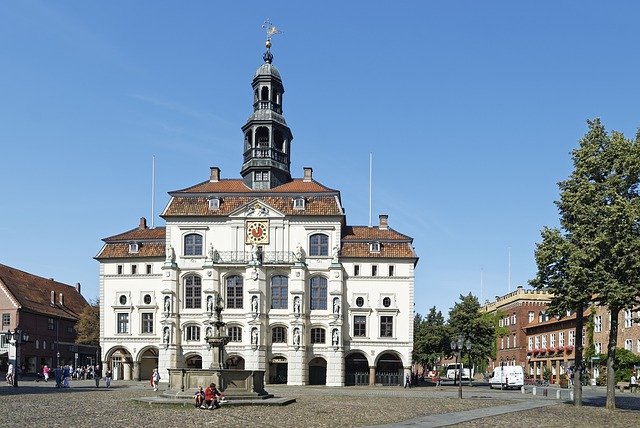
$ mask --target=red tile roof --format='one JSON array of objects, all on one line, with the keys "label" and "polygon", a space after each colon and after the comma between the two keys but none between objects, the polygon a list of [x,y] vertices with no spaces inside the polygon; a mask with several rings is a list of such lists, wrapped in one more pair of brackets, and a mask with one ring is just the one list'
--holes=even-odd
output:
[{"label": "red tile roof", "polygon": [[[77,320],[79,315],[88,304],[82,295],[76,291],[75,287],[49,279],[41,277],[4,265],[0,264],[0,284],[4,286],[21,306],[23,310],[41,314],[73,320]],[[55,291],[55,304],[51,304],[51,291]],[[59,302],[59,296],[61,292],[63,296],[63,306]]]},{"label": "red tile roof", "polygon": [[166,233],[165,227],[148,228],[139,228],[139,227],[104,239],[102,240],[106,242],[127,241],[143,241],[160,240],[164,241]]},{"label": "red tile roof", "polygon": [[280,193],[338,193],[338,192],[323,185],[314,180],[308,181],[301,179],[294,179],[290,182],[279,186],[272,189],[258,190],[251,189],[244,183],[242,179],[225,179],[214,182],[206,181],[181,190],[170,192],[170,194],[183,193],[253,193],[257,194]]},{"label": "red tile roof", "polygon": [[293,208],[293,197],[289,196],[251,195],[230,195],[221,197],[220,209],[216,210],[210,210],[207,197],[182,197],[174,196],[162,215],[163,218],[174,216],[226,216],[241,207],[251,202],[257,198],[261,201],[286,215],[294,215],[298,216],[311,215],[318,215],[341,216],[342,212],[338,198],[334,195],[321,196],[321,195],[305,197],[305,210],[298,210]]},{"label": "red tile roof", "polygon": [[365,241],[369,242],[376,241],[407,241],[411,242],[413,239],[390,228],[382,229],[376,226],[371,227],[363,226],[346,226],[343,233],[342,240],[353,241]]},{"label": "red tile roof", "polygon": [[130,253],[128,243],[106,243],[95,258],[99,260],[114,258],[137,258],[160,257],[166,257],[165,241],[160,242],[150,242],[148,243],[144,242],[139,244],[138,253]]}]

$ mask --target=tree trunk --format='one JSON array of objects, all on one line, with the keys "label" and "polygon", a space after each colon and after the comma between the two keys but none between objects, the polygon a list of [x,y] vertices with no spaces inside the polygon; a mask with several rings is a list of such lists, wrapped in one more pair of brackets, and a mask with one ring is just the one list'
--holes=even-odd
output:
[{"label": "tree trunk", "polygon": [[607,378],[606,401],[606,409],[613,410],[616,408],[615,399],[615,388],[616,384],[614,366],[616,346],[617,345],[618,327],[618,319],[620,308],[618,307],[611,307],[610,310],[611,324],[607,349]]},{"label": "tree trunk", "polygon": [[576,309],[576,320],[575,343],[575,361],[573,377],[574,381],[574,406],[578,407],[582,407],[582,383],[583,361],[583,348],[582,333],[584,326],[584,305],[579,304]]}]

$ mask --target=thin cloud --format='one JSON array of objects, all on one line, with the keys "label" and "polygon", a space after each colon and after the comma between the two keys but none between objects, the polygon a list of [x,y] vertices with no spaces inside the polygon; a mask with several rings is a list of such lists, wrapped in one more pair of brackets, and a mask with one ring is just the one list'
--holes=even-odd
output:
[{"label": "thin cloud", "polygon": [[234,124],[228,120],[209,112],[197,110],[179,103],[139,94],[128,94],[129,97],[170,111],[179,113],[183,115],[195,118],[199,120],[204,120],[208,122],[214,121],[225,126],[234,126]]}]

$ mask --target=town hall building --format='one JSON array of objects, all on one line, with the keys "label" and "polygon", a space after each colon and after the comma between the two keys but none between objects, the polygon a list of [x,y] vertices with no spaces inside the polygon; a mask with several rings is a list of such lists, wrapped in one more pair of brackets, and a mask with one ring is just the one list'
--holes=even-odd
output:
[{"label": "town hall building", "polygon": [[166,227],[149,227],[143,217],[134,229],[103,239],[104,244],[96,258],[100,262],[101,346],[103,363],[113,370],[115,379],[148,379],[154,367],[159,367],[162,381],[168,379],[168,368],[208,368],[214,359],[206,339],[214,330],[214,305],[221,305],[229,343],[225,347],[224,367],[265,371],[265,382],[297,385],[322,384],[331,386],[380,384],[399,385],[410,370],[412,360],[414,303],[414,270],[418,259],[411,238],[390,228],[387,215],[380,215],[378,226],[348,226],[340,192],[315,181],[312,168],[304,168],[301,178],[293,178],[290,169],[293,135],[283,116],[283,80],[273,61],[269,39],[263,62],[253,76],[253,112],[242,129],[242,164],[239,178],[223,178],[219,168],[211,167],[206,181],[169,193],[170,199],[161,215]]}]

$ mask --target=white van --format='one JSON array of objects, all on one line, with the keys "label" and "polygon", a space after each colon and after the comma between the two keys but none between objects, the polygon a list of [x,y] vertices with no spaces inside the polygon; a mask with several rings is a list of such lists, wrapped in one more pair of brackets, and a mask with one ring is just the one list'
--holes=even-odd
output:
[{"label": "white van", "polygon": [[524,384],[524,374],[522,366],[516,365],[514,366],[500,366],[495,368],[490,379],[490,388],[494,388],[494,387],[507,389],[512,388],[521,388]]},{"label": "white van", "polygon": [[460,376],[459,371],[462,367],[462,371],[461,380],[470,380],[472,374],[469,368],[464,367],[464,364],[460,363],[456,364],[452,363],[447,365],[446,370],[446,375],[447,379],[452,380],[456,380]]}]

